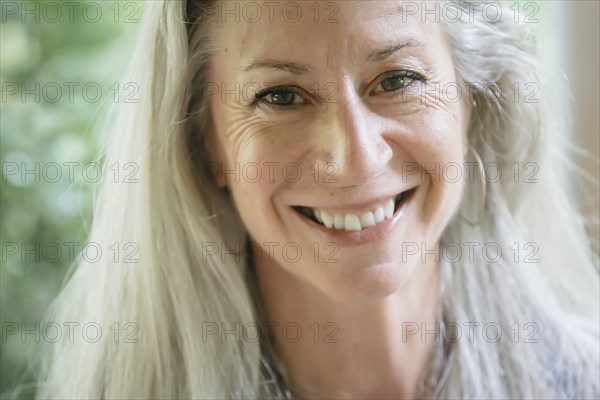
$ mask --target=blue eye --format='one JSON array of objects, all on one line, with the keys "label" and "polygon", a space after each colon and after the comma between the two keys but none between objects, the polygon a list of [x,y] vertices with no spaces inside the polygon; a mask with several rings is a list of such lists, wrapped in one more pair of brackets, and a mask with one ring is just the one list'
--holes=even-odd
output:
[{"label": "blue eye", "polygon": [[375,92],[378,92],[382,90],[387,92],[391,92],[403,89],[410,85],[416,81],[424,82],[424,77],[416,73],[408,71],[392,71],[384,74],[384,78],[375,89]]},{"label": "blue eye", "polygon": [[300,95],[296,89],[289,87],[280,87],[272,89],[268,89],[256,95],[255,101],[261,101],[274,106],[290,106],[304,103],[305,102]]}]

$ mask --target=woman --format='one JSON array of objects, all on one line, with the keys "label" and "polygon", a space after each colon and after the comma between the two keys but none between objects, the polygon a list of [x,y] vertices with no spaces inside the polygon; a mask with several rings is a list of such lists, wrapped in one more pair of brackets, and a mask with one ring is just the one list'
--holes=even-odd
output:
[{"label": "woman", "polygon": [[[106,157],[107,164],[133,162],[140,170],[137,184],[106,179],[99,194],[90,240],[104,247],[134,245],[136,263],[122,256],[91,263],[82,258],[47,319],[54,321],[94,322],[112,329],[95,343],[65,340],[50,347],[43,370],[39,398],[591,398],[598,397],[598,274],[583,224],[567,190],[566,140],[547,113],[546,95],[532,96],[525,84],[543,85],[529,25],[516,23],[509,5],[460,2],[433,4],[401,2],[249,2],[153,1],[149,3],[129,76],[140,86],[141,102],[122,106]],[[136,340],[123,341],[125,323]]]}]

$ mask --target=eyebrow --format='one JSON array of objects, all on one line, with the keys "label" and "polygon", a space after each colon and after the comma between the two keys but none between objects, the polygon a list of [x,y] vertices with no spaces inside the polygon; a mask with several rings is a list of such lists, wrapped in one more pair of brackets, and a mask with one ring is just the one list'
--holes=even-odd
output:
[{"label": "eyebrow", "polygon": [[[255,60],[248,64],[243,70],[245,72],[255,69],[265,68],[268,69],[286,71],[296,75],[300,75],[312,72],[312,69],[309,65],[295,62],[267,58]],[[404,48],[409,47],[425,47],[422,43],[414,39],[410,39],[398,44],[391,45],[383,49],[374,51],[367,56],[367,61],[372,62],[379,62],[383,61]]]},{"label": "eyebrow", "polygon": [[395,53],[407,47],[425,47],[422,43],[414,39],[408,39],[406,41],[386,47],[386,48],[372,52],[367,58],[368,62],[379,62],[383,61],[391,56]]},{"label": "eyebrow", "polygon": [[306,64],[285,61],[272,59],[260,59],[252,62],[244,68],[244,72],[254,69],[265,68],[269,69],[286,71],[296,75],[299,75],[311,72],[312,71],[311,67]]}]

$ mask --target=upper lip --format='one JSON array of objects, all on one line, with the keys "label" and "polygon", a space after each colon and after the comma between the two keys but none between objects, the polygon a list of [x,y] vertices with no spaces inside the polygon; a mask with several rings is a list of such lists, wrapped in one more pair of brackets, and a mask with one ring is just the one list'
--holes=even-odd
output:
[{"label": "upper lip", "polygon": [[[384,206],[386,201],[395,198],[402,193],[413,189],[415,187],[397,191],[390,194],[382,195],[376,197],[366,201],[346,202],[341,204],[337,203],[334,205],[316,205],[300,204],[296,206],[307,207],[314,209],[322,210],[336,214],[362,212],[375,209],[375,208]],[[347,200],[349,196],[339,196]]]}]

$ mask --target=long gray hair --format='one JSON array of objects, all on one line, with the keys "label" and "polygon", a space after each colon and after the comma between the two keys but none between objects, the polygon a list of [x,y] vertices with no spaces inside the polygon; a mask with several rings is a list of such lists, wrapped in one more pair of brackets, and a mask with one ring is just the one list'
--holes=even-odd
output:
[{"label": "long gray hair", "polygon": [[[245,259],[206,257],[204,244],[244,243],[246,233],[229,198],[202,177],[203,141],[208,112],[204,85],[211,52],[211,34],[205,7],[210,2],[158,0],[148,2],[139,40],[126,80],[139,83],[141,102],[120,107],[104,163],[135,163],[139,168],[139,183],[104,179],[98,194],[90,240],[105,248],[129,244],[138,250],[133,264],[125,257],[106,257],[95,264],[81,257],[74,266],[69,280],[47,315],[48,322],[94,322],[103,328],[117,325],[121,338],[106,329],[97,343],[63,340],[46,346],[41,372],[38,398],[236,398],[287,397],[285,370],[266,341],[236,340],[203,340],[207,323],[230,328],[260,321],[262,309],[254,297],[255,286]],[[474,107],[468,139],[485,164],[492,163],[506,173],[496,182],[487,183],[484,198],[478,179],[466,186],[460,210],[442,235],[442,243],[494,243],[506,250],[516,244],[521,256],[506,252],[492,262],[481,250],[455,261],[440,262],[442,306],[439,330],[461,327],[464,335],[459,341],[445,333],[420,389],[423,396],[435,398],[597,398],[599,394],[599,295],[597,257],[590,247],[582,218],[571,197],[567,137],[548,111],[547,96],[538,96],[538,102],[529,102],[528,91],[511,89],[513,84],[543,83],[542,67],[535,57],[535,40],[527,24],[515,24],[512,10],[493,2],[505,15],[496,22],[482,17],[482,4],[459,1],[445,10],[452,16],[444,24],[458,74],[473,92]],[[490,323],[516,335],[496,341],[466,338],[466,327]],[[527,184],[508,173],[516,164],[523,174],[526,163],[538,171],[536,184]],[[482,205],[484,213],[476,224],[465,219]],[[536,263],[522,262],[530,249],[535,250]],[[127,323],[134,343],[123,340]],[[532,331],[536,340],[524,340]]]}]

